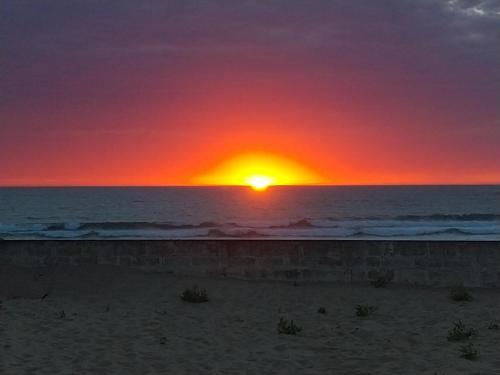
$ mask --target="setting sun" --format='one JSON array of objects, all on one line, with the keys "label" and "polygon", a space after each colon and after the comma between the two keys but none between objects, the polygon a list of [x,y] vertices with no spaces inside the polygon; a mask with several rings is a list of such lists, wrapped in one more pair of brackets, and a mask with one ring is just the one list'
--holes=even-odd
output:
[{"label": "setting sun", "polygon": [[248,176],[245,180],[248,185],[253,189],[257,191],[261,191],[265,190],[272,184],[274,179],[271,177],[263,175],[250,175],[252,176]]},{"label": "setting sun", "polygon": [[324,178],[314,171],[295,161],[285,157],[268,153],[247,153],[237,155],[221,163],[210,170],[194,178],[193,182],[197,184],[208,185],[232,185],[249,186],[258,191],[265,190],[268,186],[275,185],[301,185],[320,184],[325,182]]}]

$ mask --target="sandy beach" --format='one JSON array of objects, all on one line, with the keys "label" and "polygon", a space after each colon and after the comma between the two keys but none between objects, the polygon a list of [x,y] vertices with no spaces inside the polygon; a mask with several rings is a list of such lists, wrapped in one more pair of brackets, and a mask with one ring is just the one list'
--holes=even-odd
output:
[{"label": "sandy beach", "polygon": [[[42,268],[23,268],[2,266],[0,272],[0,373],[7,374],[341,374],[500,374],[500,330],[488,328],[491,323],[500,323],[500,304],[499,291],[494,289],[471,289],[475,300],[468,302],[452,302],[445,288],[414,288],[391,285],[377,289],[370,285],[346,286],[331,284],[295,284],[285,282],[197,279],[120,267],[103,266]],[[459,348],[467,342],[448,342],[447,335],[453,323],[460,319],[478,332],[470,341],[480,350],[479,359],[472,361],[461,358]],[[197,304],[180,301],[179,295],[184,289],[196,285],[207,289],[210,302]],[[277,333],[277,323],[281,317],[293,320],[304,329],[296,336]],[[358,304],[368,304],[378,307],[373,315],[363,318],[356,316],[354,308]],[[326,308],[326,314],[317,313],[320,307]]]}]

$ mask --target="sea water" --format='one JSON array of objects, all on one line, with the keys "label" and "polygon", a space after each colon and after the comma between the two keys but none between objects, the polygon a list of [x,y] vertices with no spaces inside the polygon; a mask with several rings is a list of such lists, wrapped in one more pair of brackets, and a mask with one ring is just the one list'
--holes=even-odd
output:
[{"label": "sea water", "polygon": [[42,188],[0,188],[0,238],[7,239],[163,239],[186,238],[305,238],[378,239],[419,239],[500,240],[500,186],[362,186],[271,187],[260,193],[245,187],[182,187]]}]

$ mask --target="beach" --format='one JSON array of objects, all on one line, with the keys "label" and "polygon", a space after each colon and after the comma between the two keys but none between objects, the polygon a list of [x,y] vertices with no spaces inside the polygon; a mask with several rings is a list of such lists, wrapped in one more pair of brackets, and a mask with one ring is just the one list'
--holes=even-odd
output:
[{"label": "beach", "polygon": [[[498,289],[470,289],[474,299],[468,302],[455,302],[450,299],[448,288],[429,288],[392,285],[382,288],[375,288],[367,282],[354,285],[284,281],[265,281],[185,277],[159,272],[104,265],[36,267],[4,266],[0,270],[0,373],[13,374],[297,374],[500,374],[500,359],[498,352],[500,330],[494,329],[494,323],[499,323],[500,300]],[[472,339],[462,342],[447,341],[447,333],[458,319],[478,332]],[[189,303],[178,298],[182,291],[195,285],[207,289],[209,301],[205,303]],[[277,325],[280,317],[293,321],[303,329],[296,335],[278,334]],[[460,347],[471,341],[480,352],[478,360],[470,361],[460,357]],[[378,309],[368,317],[356,317],[355,308],[358,304],[373,305]],[[326,314],[317,313],[320,306],[326,310]]]}]

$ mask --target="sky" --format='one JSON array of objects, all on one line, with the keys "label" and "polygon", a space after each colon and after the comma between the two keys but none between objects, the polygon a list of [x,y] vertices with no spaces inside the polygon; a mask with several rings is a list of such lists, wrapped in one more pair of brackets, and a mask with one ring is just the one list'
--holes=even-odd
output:
[{"label": "sky", "polygon": [[308,0],[215,1],[80,0],[1,0],[0,11],[0,185],[190,185],[242,154],[269,153],[314,172],[326,184],[447,184],[500,183],[500,0]]}]

